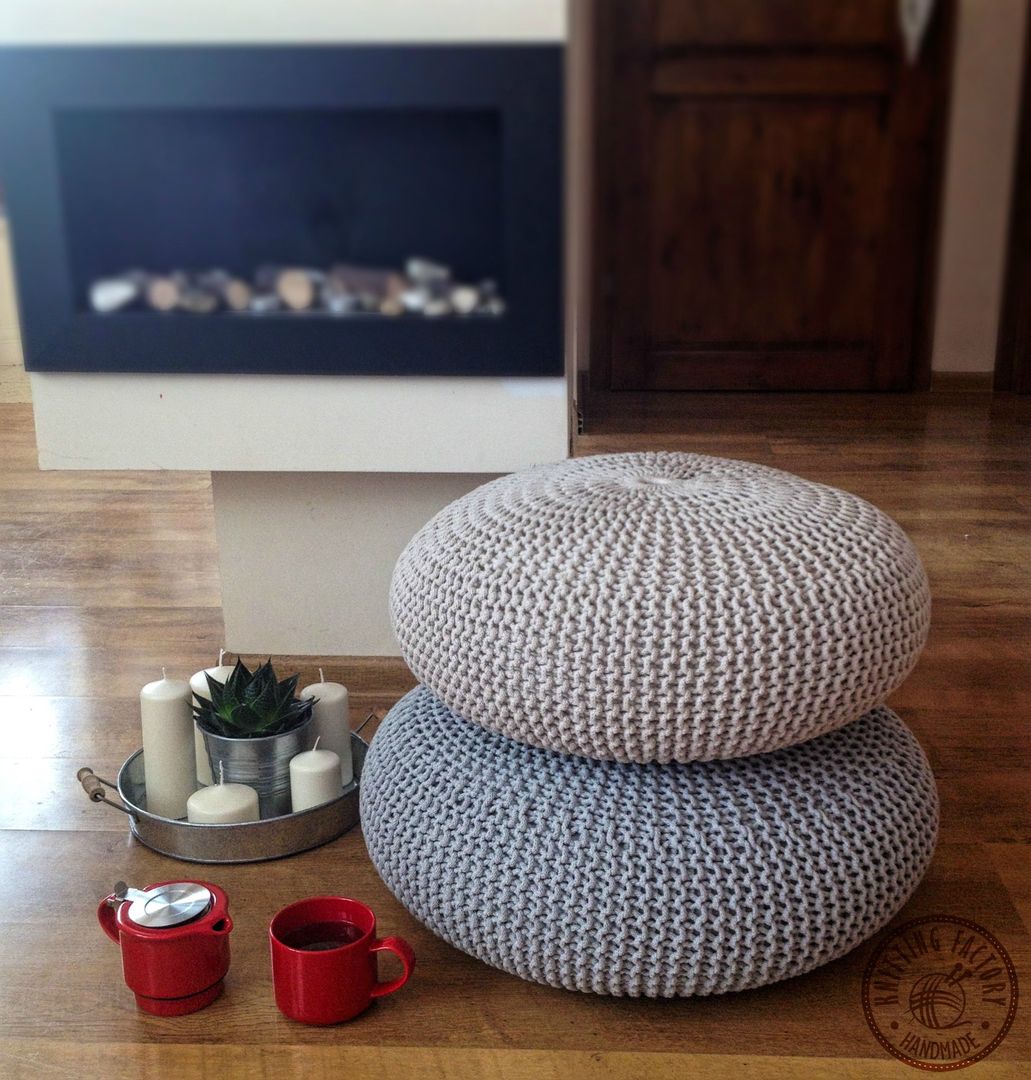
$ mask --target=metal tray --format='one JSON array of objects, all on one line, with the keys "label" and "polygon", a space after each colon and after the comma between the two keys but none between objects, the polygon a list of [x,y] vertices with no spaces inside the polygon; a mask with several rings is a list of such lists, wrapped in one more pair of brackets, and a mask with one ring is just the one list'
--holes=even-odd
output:
[{"label": "metal tray", "polygon": [[[230,864],[259,862],[305,852],[337,838],[359,822],[359,780],[368,745],[357,733],[352,733],[352,753],[355,779],[337,800],[301,812],[255,822],[224,825],[191,823],[162,817],[147,811],[142,749],[129,756],[119,771],[116,785],[100,777],[88,768],[79,769],[77,776],[92,802],[104,802],[127,814],[131,833],[145,845],[162,854],[189,862]],[[121,804],[106,797],[108,788],[117,790]]]}]

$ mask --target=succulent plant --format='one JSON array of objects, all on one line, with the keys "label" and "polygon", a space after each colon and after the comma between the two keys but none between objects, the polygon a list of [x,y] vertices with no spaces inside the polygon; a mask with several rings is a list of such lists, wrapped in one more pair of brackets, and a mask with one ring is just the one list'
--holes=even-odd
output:
[{"label": "succulent plant", "polygon": [[243,739],[267,737],[288,732],[298,727],[310,718],[315,699],[298,699],[295,695],[299,675],[279,681],[269,659],[252,672],[238,659],[233,670],[224,684],[207,674],[208,689],[211,695],[210,702],[196,699],[193,708],[195,720],[202,729],[222,737]]}]

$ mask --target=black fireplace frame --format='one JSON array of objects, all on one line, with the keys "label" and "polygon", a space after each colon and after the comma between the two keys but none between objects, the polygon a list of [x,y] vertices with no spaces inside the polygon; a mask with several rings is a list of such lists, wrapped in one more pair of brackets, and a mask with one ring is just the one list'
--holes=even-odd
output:
[{"label": "black fireplace frame", "polygon": [[[29,371],[387,375],[542,376],[562,373],[562,141],[563,51],[560,45],[318,46],[34,47],[0,49],[0,169],[13,243],[25,361]],[[59,110],[141,108],[238,109],[381,108],[413,106],[444,109],[491,108],[500,112],[505,312],[502,317],[345,319],[329,315],[197,316],[129,312],[101,315],[81,310],[72,280],[64,229],[54,117]]]}]

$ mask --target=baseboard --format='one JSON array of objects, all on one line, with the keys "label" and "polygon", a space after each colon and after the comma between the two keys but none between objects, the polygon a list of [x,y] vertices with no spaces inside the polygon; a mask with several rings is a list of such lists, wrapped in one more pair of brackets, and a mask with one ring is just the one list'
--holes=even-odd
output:
[{"label": "baseboard", "polygon": [[954,372],[932,371],[931,392],[955,392],[959,391],[970,392],[992,392],[994,376],[992,372]]}]

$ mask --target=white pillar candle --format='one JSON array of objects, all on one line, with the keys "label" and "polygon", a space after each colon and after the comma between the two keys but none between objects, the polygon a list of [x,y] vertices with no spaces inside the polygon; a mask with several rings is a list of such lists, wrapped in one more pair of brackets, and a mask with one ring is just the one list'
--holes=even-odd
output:
[{"label": "white pillar candle", "polygon": [[343,789],[341,782],[341,764],[339,755],[330,750],[318,749],[318,738],[315,748],[297,755],[290,760],[290,778],[292,811],[296,812],[324,804],[341,796]]},{"label": "white pillar candle", "polygon": [[[206,679],[207,675],[224,684],[233,670],[233,665],[222,665],[224,650],[220,650],[218,666],[199,671],[190,678],[190,685],[192,693],[202,700],[210,700],[210,693]],[[196,773],[198,782],[205,785],[214,783],[203,735],[200,729],[195,726],[194,736],[195,746]]]},{"label": "white pillar candle", "polygon": [[237,783],[226,784],[223,777],[219,783],[204,787],[194,793],[187,802],[187,818],[191,824],[227,824],[257,821],[260,817],[258,793],[251,786]]},{"label": "white pillar candle", "polygon": [[353,781],[353,771],[348,691],[342,684],[324,681],[323,669],[319,668],[320,682],[303,688],[300,693],[301,698],[317,698],[313,711],[313,732],[318,738],[324,748],[333,751],[339,756],[341,764],[341,783],[345,787]]},{"label": "white pillar candle", "polygon": [[185,680],[168,679],[163,670],[163,679],[146,684],[140,692],[140,701],[147,808],[153,814],[172,819],[185,817],[188,799],[197,787],[190,685]]}]

